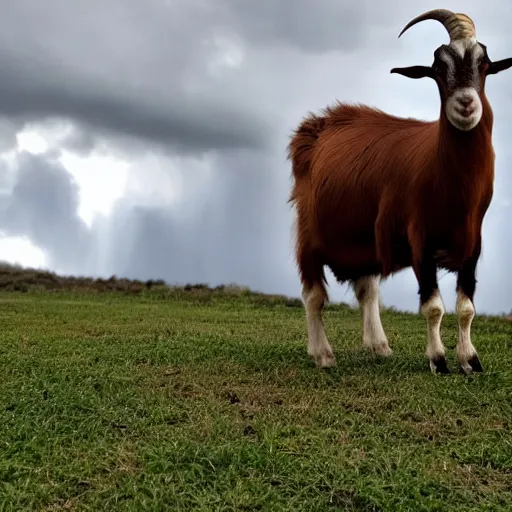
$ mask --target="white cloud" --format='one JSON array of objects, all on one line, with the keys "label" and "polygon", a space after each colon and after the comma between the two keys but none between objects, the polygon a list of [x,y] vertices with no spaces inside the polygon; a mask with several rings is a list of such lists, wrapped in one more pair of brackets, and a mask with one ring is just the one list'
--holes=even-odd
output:
[{"label": "white cloud", "polygon": [[114,156],[100,155],[93,152],[87,156],[82,156],[63,149],[59,160],[75,179],[79,187],[79,195],[80,199],[78,212],[80,216],[90,227],[95,217],[99,214],[108,216],[112,211],[116,200],[124,196],[129,171],[130,163]]},{"label": "white cloud", "polygon": [[23,130],[16,135],[17,139],[17,151],[27,151],[33,154],[38,154],[46,152],[50,148],[48,143],[41,134],[36,131],[27,130]]},{"label": "white cloud", "polygon": [[27,237],[15,236],[6,236],[0,233],[0,260],[13,264],[17,264],[25,267],[36,268],[46,268],[46,258],[44,252],[30,241]]}]

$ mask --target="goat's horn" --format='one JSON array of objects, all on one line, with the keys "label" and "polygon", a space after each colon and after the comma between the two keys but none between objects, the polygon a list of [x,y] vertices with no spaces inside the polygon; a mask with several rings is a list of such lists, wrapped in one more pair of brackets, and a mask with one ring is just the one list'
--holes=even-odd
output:
[{"label": "goat's horn", "polygon": [[465,14],[459,13],[454,13],[446,9],[436,9],[424,13],[411,20],[404,28],[400,34],[399,37],[408,29],[419,22],[427,20],[436,20],[443,24],[449,34],[451,41],[462,39],[467,39],[475,37],[475,27],[471,18]]}]

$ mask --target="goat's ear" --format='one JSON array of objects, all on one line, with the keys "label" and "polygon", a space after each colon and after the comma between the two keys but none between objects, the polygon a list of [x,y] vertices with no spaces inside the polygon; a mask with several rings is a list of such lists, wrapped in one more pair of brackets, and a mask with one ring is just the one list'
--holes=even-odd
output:
[{"label": "goat's ear", "polygon": [[508,59],[498,60],[500,61],[491,62],[488,68],[487,72],[488,76],[490,74],[496,74],[511,67],[512,67],[512,58],[506,58]]},{"label": "goat's ear", "polygon": [[398,68],[394,68],[389,72],[393,73],[400,74],[406,77],[416,79],[424,78],[425,77],[434,78],[434,72],[432,67],[426,66],[410,66],[412,67]]}]

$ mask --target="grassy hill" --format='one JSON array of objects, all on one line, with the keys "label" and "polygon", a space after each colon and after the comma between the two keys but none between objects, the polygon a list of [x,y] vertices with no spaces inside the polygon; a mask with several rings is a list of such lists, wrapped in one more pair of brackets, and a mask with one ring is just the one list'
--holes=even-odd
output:
[{"label": "grassy hill", "polygon": [[[306,354],[304,310],[298,300],[252,293],[235,287],[168,287],[163,283],[65,278],[6,266],[0,273],[0,510],[54,510],[341,511],[512,510],[512,324],[502,318],[476,317],[472,336],[487,372],[467,378],[455,372],[445,377],[430,375],[425,357],[425,325],[421,316],[385,311],[382,318],[395,354],[389,360],[377,360],[361,348],[360,312],[343,305],[330,305],[326,312],[326,330],[337,354],[338,366],[330,371],[317,370]],[[452,369],[457,331],[454,316],[447,315],[443,330]]]}]

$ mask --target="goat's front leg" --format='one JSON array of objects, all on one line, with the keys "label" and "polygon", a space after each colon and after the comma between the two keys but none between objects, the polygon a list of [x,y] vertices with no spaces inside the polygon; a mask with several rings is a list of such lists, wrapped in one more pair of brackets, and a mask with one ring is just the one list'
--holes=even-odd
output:
[{"label": "goat's front leg", "polygon": [[419,285],[420,305],[420,311],[427,321],[427,333],[428,341],[426,353],[430,363],[430,368],[433,373],[447,374],[449,371],[445,355],[445,349],[441,339],[440,330],[441,324],[445,311],[444,305],[439,291],[437,277],[437,268],[435,263],[433,251],[423,249],[416,259],[413,268]]},{"label": "goat's front leg", "polygon": [[461,371],[467,375],[473,372],[482,372],[483,368],[479,359],[477,352],[472,343],[470,334],[472,322],[475,315],[475,310],[473,300],[476,287],[476,268],[481,249],[480,240],[476,250],[471,258],[466,261],[458,273],[457,282],[457,293],[456,310],[459,332],[456,350],[457,359],[460,365]]}]

